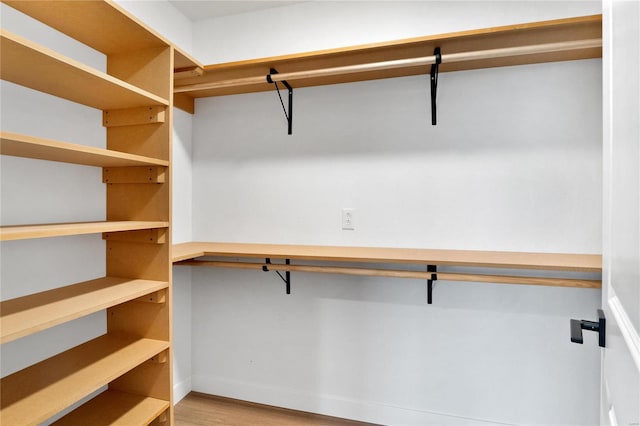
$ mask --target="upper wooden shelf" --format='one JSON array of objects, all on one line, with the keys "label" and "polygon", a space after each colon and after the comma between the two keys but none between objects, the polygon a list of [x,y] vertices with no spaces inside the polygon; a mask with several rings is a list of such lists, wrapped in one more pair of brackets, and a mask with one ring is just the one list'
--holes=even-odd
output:
[{"label": "upper wooden shelf", "polygon": [[40,423],[141,364],[169,347],[168,342],[142,338],[120,337],[107,334],[3,378],[0,382],[0,425],[23,425]]},{"label": "upper wooden shelf", "polygon": [[54,51],[38,45],[21,37],[2,30],[0,49],[0,77],[5,80],[68,100],[103,110],[118,109],[158,105],[170,105],[167,100],[62,55]]},{"label": "upper wooden shelf", "polygon": [[[35,0],[26,1],[20,0],[1,0],[6,4],[83,43],[107,55],[136,51],[150,48],[170,46],[170,42],[113,1]],[[175,68],[202,67],[200,63],[178,47],[174,46],[175,51],[174,56]]]},{"label": "upper wooden shelf", "polygon": [[53,224],[27,225],[5,226],[0,227],[0,241],[53,237],[111,232],[164,228],[168,227],[170,223],[163,221],[104,221],[102,222],[57,223]]},{"label": "upper wooden shelf", "polygon": [[[206,71],[202,77],[182,79],[175,82],[175,92],[191,98],[195,98],[272,90],[274,86],[266,82],[266,77],[270,72],[270,68],[276,68],[280,74],[425,57],[433,54],[435,48],[440,46],[444,60],[438,71],[443,72],[601,57],[601,47],[589,47],[541,53],[516,54],[485,59],[472,59],[447,64],[443,56],[455,53],[597,39],[602,37],[602,15],[589,16],[473,30],[350,47],[204,66]],[[418,67],[414,65],[372,71],[352,72],[327,76],[297,79],[290,83],[294,88],[424,74],[429,74],[429,66]],[[220,83],[220,87],[210,88],[200,88],[211,83]]]},{"label": "upper wooden shelf", "polygon": [[402,264],[443,265],[474,267],[526,269],[568,271],[602,272],[602,255],[514,252],[421,249],[328,246],[228,243],[192,242],[174,245],[172,255],[174,262],[206,256],[288,259],[297,259],[321,261],[379,263]]},{"label": "upper wooden shelf", "polygon": [[168,44],[162,37],[155,33],[114,2],[110,1],[98,1],[32,0],[28,1],[18,0],[2,0],[2,2],[23,13],[107,55],[140,50],[150,48],[167,46]]},{"label": "upper wooden shelf", "polygon": [[90,314],[109,307],[117,305],[168,287],[168,282],[110,277],[105,277],[5,301],[0,302],[0,343],[5,343]]},{"label": "upper wooden shelf", "polygon": [[91,166],[104,167],[158,166],[168,166],[168,161],[110,150],[35,137],[7,132],[0,132],[0,154],[19,157],[68,163]]}]

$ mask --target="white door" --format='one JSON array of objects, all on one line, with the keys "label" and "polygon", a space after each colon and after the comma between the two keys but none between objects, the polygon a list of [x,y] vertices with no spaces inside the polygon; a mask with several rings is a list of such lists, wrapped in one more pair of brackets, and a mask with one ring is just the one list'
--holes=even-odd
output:
[{"label": "white door", "polygon": [[607,321],[606,347],[602,352],[602,389],[601,424],[627,426],[640,424],[640,181],[640,0],[604,0],[603,5],[603,40],[604,194],[603,286],[602,303]]}]

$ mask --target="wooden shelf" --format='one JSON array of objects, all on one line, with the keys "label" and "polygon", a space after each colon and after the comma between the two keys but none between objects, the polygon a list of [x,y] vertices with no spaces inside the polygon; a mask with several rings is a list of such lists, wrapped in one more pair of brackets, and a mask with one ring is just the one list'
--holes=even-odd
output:
[{"label": "wooden shelf", "polygon": [[19,425],[40,423],[132,369],[169,347],[168,342],[142,338],[121,337],[109,335],[104,335],[4,378],[0,382],[1,403],[0,416],[0,423],[8,425]]},{"label": "wooden shelf", "polygon": [[53,237],[110,232],[115,232],[137,230],[160,228],[165,228],[169,226],[169,223],[164,221],[107,221],[103,222],[88,222],[29,225],[7,226],[0,227],[0,241],[4,241],[24,239]]},{"label": "wooden shelf", "polygon": [[[167,39],[147,26],[138,19],[116,3],[112,1],[79,1],[57,0],[53,2],[47,0],[43,1],[3,0],[4,3],[85,44],[107,55],[129,52],[172,45]],[[174,57],[174,65],[176,69],[194,67],[203,67],[200,63],[181,49],[173,46],[175,50]]]},{"label": "wooden shelf", "polygon": [[67,426],[90,425],[94,426],[119,425],[148,425],[169,408],[169,402],[159,399],[110,390],[107,390],[52,424],[58,426]]},{"label": "wooden shelf", "polygon": [[49,26],[105,54],[115,54],[123,52],[140,50],[169,45],[163,39],[114,2],[92,1],[81,2],[57,0],[53,2],[46,0],[35,0],[26,2],[21,0],[3,0],[4,3]]},{"label": "wooden shelf", "polygon": [[[602,15],[590,16],[488,28],[335,49],[288,55],[204,66],[206,71],[202,77],[189,78],[177,80],[174,90],[184,96],[196,98],[273,90],[273,85],[265,82],[271,68],[276,68],[280,74],[365,64],[424,57],[433,54],[435,47],[440,47],[443,55],[465,52],[602,38]],[[511,55],[481,60],[469,60],[453,63],[442,62],[438,71],[445,72],[538,63],[602,57],[601,47],[589,47],[567,51],[556,51],[544,53]],[[428,74],[430,67],[409,66],[382,70],[357,72],[297,80],[291,83],[294,88],[424,74]],[[221,87],[209,88],[198,88],[211,83],[220,83]],[[236,84],[238,80],[245,81],[253,77],[258,81]]]},{"label": "wooden shelf", "polygon": [[[454,266],[487,268],[584,272],[602,272],[602,260],[600,255],[481,251],[354,247],[221,243],[194,243],[175,244],[172,252],[173,262],[179,265],[203,266],[224,268],[336,274],[422,279],[427,280],[464,281],[510,284],[557,286],[584,288],[601,288],[601,280],[577,278],[538,276],[529,272],[525,275],[490,274],[451,272],[420,270],[389,268],[380,264],[397,264],[419,266]],[[269,263],[261,259],[274,259],[322,261],[333,263],[326,265]],[[244,258],[260,258],[261,262],[206,260],[191,260],[202,256]],[[374,264],[373,267],[357,267],[339,264],[344,263]]]},{"label": "wooden shelf", "polygon": [[7,132],[0,132],[0,154],[19,157],[101,167],[161,166],[168,166],[168,161],[110,150],[35,137]]},{"label": "wooden shelf", "polygon": [[2,79],[36,90],[85,105],[103,110],[130,108],[157,105],[168,105],[169,101],[62,55],[54,51],[38,45],[23,38],[2,30],[1,34],[0,55],[0,75]]},{"label": "wooden shelf", "polygon": [[168,287],[168,282],[110,277],[104,277],[18,298],[0,302],[0,343],[5,343],[43,330],[57,325],[148,294]]},{"label": "wooden shelf", "polygon": [[362,247],[291,245],[226,243],[192,242],[173,245],[173,262],[205,256],[287,259],[295,259],[321,261],[403,264],[441,265],[475,267],[592,272],[602,272],[602,259],[600,255],[586,254],[566,254],[488,251],[384,248]]}]

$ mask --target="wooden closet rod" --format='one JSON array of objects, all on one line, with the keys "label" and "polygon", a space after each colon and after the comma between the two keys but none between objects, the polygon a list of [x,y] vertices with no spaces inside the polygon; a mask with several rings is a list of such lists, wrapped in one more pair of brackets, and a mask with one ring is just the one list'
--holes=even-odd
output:
[{"label": "wooden closet rod", "polygon": [[[603,41],[599,38],[532,45],[502,48],[465,52],[442,54],[442,63],[451,63],[496,58],[567,51],[601,47]],[[325,77],[329,76],[363,72],[377,71],[389,69],[415,67],[425,67],[436,62],[435,55],[423,57],[370,63],[285,73],[271,74],[271,81],[294,81],[300,79]],[[179,93],[239,86],[267,83],[266,76],[260,76],[231,79],[215,82],[202,83],[182,86],[174,88],[174,93]]]},{"label": "wooden closet rod", "polygon": [[[293,271],[319,273],[326,273],[365,276],[376,276],[402,278],[430,279],[434,272],[384,269],[305,265],[288,265],[284,264],[213,261],[186,260],[175,263],[177,265],[183,265],[262,270],[265,265],[269,271]],[[437,280],[482,282],[493,283],[555,286],[589,288],[601,288],[601,281],[580,279],[543,277],[508,276],[504,275],[467,274],[459,273],[435,272]]]}]

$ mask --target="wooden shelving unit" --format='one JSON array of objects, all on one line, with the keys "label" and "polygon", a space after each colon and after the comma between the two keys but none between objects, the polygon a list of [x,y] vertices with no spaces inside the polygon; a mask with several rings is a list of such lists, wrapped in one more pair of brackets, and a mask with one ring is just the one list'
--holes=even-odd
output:
[{"label": "wooden shelving unit", "polygon": [[4,301],[0,305],[0,333],[2,344],[105,309],[107,333],[5,377],[0,380],[0,424],[17,425],[42,423],[104,386],[108,389],[59,420],[59,424],[173,424],[172,391],[171,269],[171,145],[174,71],[198,70],[201,65],[111,1],[3,1],[8,5],[104,54],[108,63],[105,73],[17,35],[2,30],[0,38],[0,76],[4,80],[103,111],[102,125],[106,128],[106,149],[2,131],[0,141],[0,154],[32,159],[102,167],[106,194],[106,221],[5,226],[0,228],[3,250],[12,250],[11,240],[100,233],[105,242],[106,276]]},{"label": "wooden shelving unit", "polygon": [[[443,55],[443,61],[439,68],[439,72],[445,72],[538,63],[594,58],[601,57],[603,51],[597,41],[602,39],[602,15],[588,16],[481,29],[406,39],[380,43],[218,64],[205,65],[203,75],[176,80],[175,91],[181,102],[176,106],[193,111],[193,98],[238,94],[273,90],[273,85],[265,81],[272,67],[284,76],[299,74],[295,81],[287,80],[295,88],[426,74],[431,70],[427,64],[418,66],[410,60],[433,55],[435,47],[440,47]],[[524,48],[498,52],[480,59],[472,55],[463,60],[447,63],[446,55],[505,49]],[[595,42],[560,50],[552,44],[590,40]],[[394,65],[372,70],[369,66],[373,64],[400,61]],[[527,52],[526,48],[537,45],[550,45],[540,51]],[[316,70],[335,70],[318,77]],[[354,67],[347,70],[339,67]]]},{"label": "wooden shelving unit", "polygon": [[[519,276],[497,273],[492,274],[437,272],[437,280],[486,282],[491,283],[558,286],[587,288],[601,288],[601,280],[542,276],[532,276],[530,271],[602,272],[602,259],[600,255],[580,254],[480,251],[358,247],[230,243],[193,242],[174,245],[172,261],[178,265],[206,266],[227,268],[298,272],[324,273],[370,276],[380,276],[432,280],[433,273],[426,270],[427,266],[450,266],[517,270],[526,270],[529,274]],[[261,261],[197,260],[201,257],[256,259]],[[392,268],[380,264],[388,265],[421,266],[426,268],[421,271],[417,270]],[[266,263],[267,258],[271,260],[297,260],[296,264]],[[328,262],[330,265],[304,264],[304,261]],[[344,263],[362,265],[356,267]]]}]

